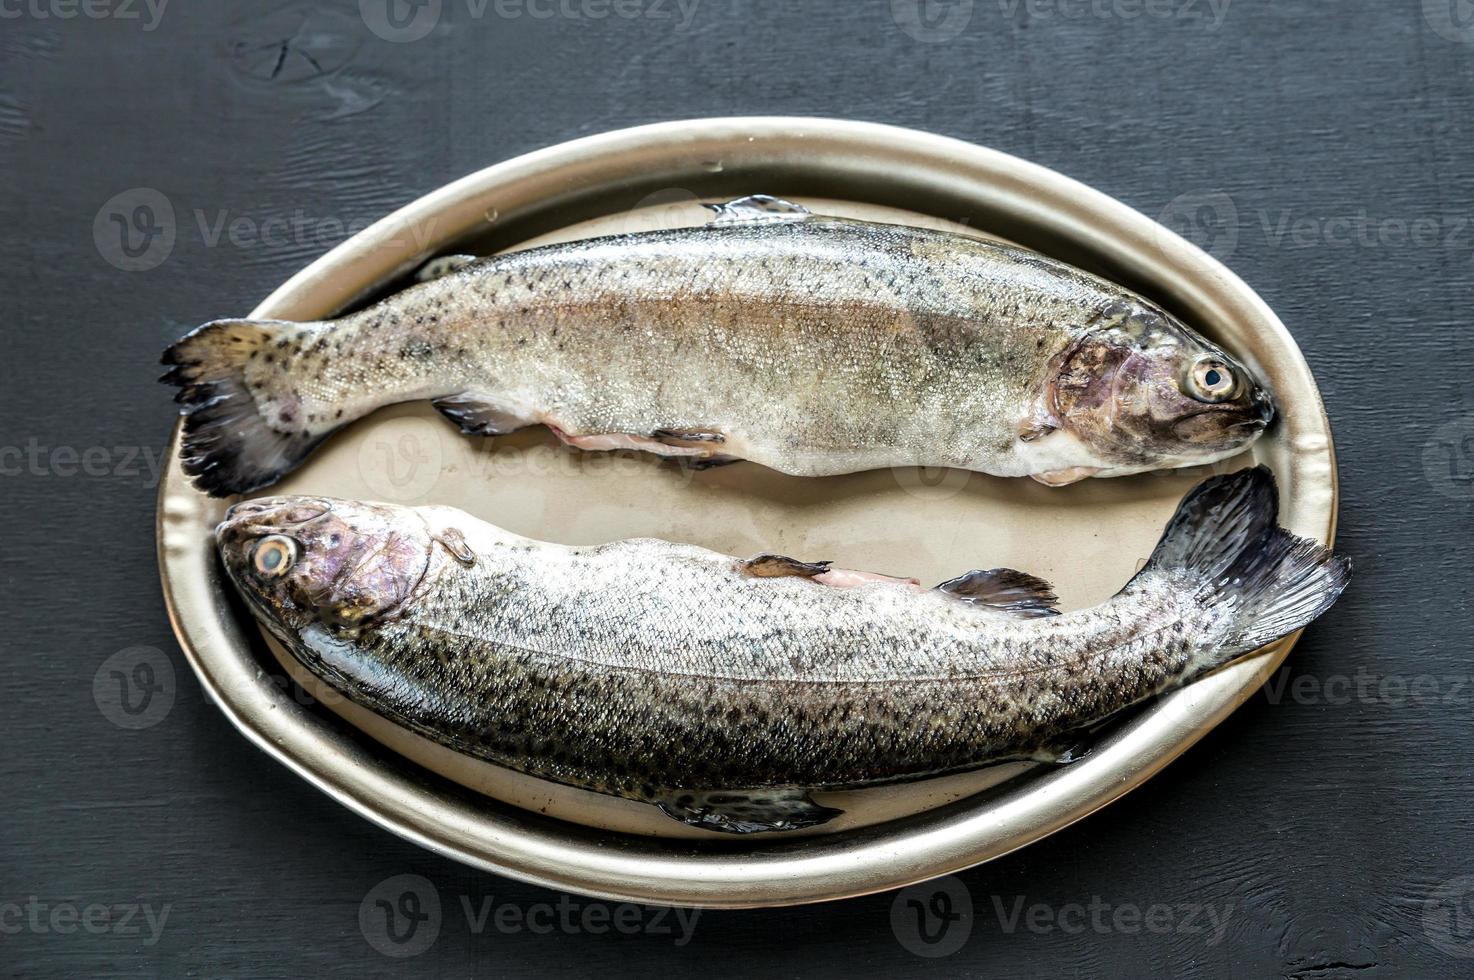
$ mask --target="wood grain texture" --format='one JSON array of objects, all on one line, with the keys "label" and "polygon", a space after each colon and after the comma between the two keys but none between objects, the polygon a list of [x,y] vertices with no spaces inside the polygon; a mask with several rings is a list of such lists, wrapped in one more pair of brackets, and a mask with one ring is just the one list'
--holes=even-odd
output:
[{"label": "wood grain texture", "polygon": [[[415,43],[388,43],[369,30],[356,2],[169,3],[155,27],[142,0],[101,19],[56,17],[68,4],[30,0],[0,21],[0,307],[5,333],[0,479],[7,517],[0,562],[8,615],[1,699],[0,971],[12,976],[361,976],[393,971],[489,976],[1146,976],[1474,976],[1474,873],[1474,820],[1467,763],[1474,741],[1468,528],[1474,511],[1474,219],[1474,42],[1438,3],[1315,3],[1310,0],[936,0],[924,28],[971,8],[957,37],[920,42],[904,29],[908,0],[834,0],[798,5],[698,0],[685,26],[675,1],[444,2],[438,29]],[[664,119],[751,112],[858,117],[933,130],[1006,150],[1080,178],[1155,217],[1164,213],[1229,262],[1283,316],[1315,369],[1337,432],[1344,492],[1340,548],[1358,564],[1351,592],[1306,634],[1282,676],[1167,771],[1127,798],[1052,838],[959,877],[974,909],[965,943],[945,958],[916,956],[899,939],[933,890],[782,911],[702,913],[687,944],[671,933],[591,933],[579,911],[544,935],[512,916],[561,915],[556,894],[470,871],[392,837],[333,803],[247,744],[203,697],[175,645],[161,605],[153,553],[153,474],[172,419],[166,393],[153,383],[159,349],[192,325],[248,308],[348,229],[485,164],[586,133]],[[381,880],[406,873],[425,877],[442,904],[439,938],[417,959],[386,959],[359,928],[359,906]],[[157,684],[172,666],[174,702],[161,721],[135,732],[114,726],[94,698],[94,675],[117,650],[149,646]],[[167,260],[149,271],[123,272],[99,212],[115,194],[154,187],[173,205],[177,235]],[[51,911],[144,904],[170,912],[155,943],[140,912],[123,934],[53,929]],[[53,449],[96,450],[82,473]],[[610,9],[604,19],[558,13]]]}]

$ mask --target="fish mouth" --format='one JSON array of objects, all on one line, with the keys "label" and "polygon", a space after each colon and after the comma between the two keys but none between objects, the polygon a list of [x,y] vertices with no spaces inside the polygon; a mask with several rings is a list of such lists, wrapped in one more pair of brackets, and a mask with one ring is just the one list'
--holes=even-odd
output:
[{"label": "fish mouth", "polygon": [[1210,448],[1225,449],[1246,444],[1268,428],[1275,417],[1272,409],[1266,410],[1256,404],[1244,409],[1205,408],[1176,419],[1171,428],[1176,438]]}]

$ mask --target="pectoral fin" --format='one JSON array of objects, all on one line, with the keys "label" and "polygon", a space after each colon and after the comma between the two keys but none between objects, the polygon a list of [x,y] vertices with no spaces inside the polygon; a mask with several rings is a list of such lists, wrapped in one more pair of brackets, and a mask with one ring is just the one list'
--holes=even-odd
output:
[{"label": "pectoral fin", "polygon": [[1024,442],[1033,442],[1061,428],[1059,421],[1051,414],[1041,410],[1036,412],[1020,422],[1017,429],[1019,439]]},{"label": "pectoral fin", "polygon": [[814,803],[807,790],[801,789],[750,790],[695,792],[677,792],[653,802],[667,815],[687,825],[721,833],[738,834],[791,831],[825,823],[844,812]]},{"label": "pectoral fin", "polygon": [[1093,476],[1100,472],[1100,468],[1090,467],[1073,467],[1065,469],[1047,471],[1031,475],[1032,479],[1047,486],[1056,487],[1068,485]]},{"label": "pectoral fin", "polygon": [[1057,598],[1050,584],[1032,575],[1008,568],[997,568],[989,570],[974,570],[940,584],[936,588],[961,600],[1023,618],[1037,618],[1058,615]]}]

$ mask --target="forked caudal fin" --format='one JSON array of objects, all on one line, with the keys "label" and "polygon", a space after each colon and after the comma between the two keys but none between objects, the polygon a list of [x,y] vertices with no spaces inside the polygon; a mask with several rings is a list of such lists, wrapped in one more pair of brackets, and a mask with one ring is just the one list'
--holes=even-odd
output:
[{"label": "forked caudal fin", "polygon": [[1263,466],[1204,481],[1182,501],[1148,562],[1138,576],[1187,573],[1199,582],[1197,595],[1216,615],[1213,636],[1203,638],[1217,649],[1224,662],[1288,635],[1318,617],[1334,603],[1349,582],[1349,562],[1314,540],[1302,538],[1278,526],[1278,490],[1270,470]]},{"label": "forked caudal fin", "polygon": [[247,375],[256,364],[263,375],[270,373],[269,365],[280,357],[312,327],[308,324],[280,321],[222,320],[202,325],[166,350],[161,361],[170,368],[159,380],[180,387],[177,397],[183,417],[182,466],[198,488],[214,496],[229,496],[267,485],[294,468],[329,432],[308,428],[309,420],[296,418],[292,406],[277,405],[274,417],[267,418]]}]

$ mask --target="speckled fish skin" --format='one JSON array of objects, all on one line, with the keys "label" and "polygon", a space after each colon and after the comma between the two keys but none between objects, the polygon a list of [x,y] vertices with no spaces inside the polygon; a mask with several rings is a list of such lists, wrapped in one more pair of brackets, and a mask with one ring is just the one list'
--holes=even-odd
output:
[{"label": "speckled fish skin", "polygon": [[[760,218],[751,203],[735,202],[713,225],[556,244],[479,260],[340,319],[313,323],[225,320],[205,325],[165,353],[185,416],[184,466],[202,489],[225,496],[267,484],[294,467],[333,429],[391,403],[431,399],[467,432],[493,435],[544,422],[581,449],[635,448],[700,460],[747,459],[795,475],[826,475],[899,465],[947,466],[1056,483],[1213,461],[1240,451],[1274,415],[1270,398],[1245,368],[1183,324],[1123,288],[1034,252],[938,231],[785,212]],[[1206,397],[1195,379],[1206,363],[1220,367],[1223,390]]]},{"label": "speckled fish skin", "polygon": [[[824,583],[821,565],[757,574],[752,563],[691,546],[645,539],[578,549],[528,540],[445,507],[407,508],[310,498],[269,498],[236,505],[216,533],[225,567],[256,613],[306,667],[353,701],[452,749],[559,783],[656,804],[690,825],[730,832],[791,829],[824,821],[835,813],[807,796],[812,789],[865,787],[972,769],[1004,758],[1046,754],[1076,731],[1302,627],[1332,603],[1347,581],[1345,562],[1275,526],[1276,491],[1267,471],[1260,469],[1207,481],[1184,502],[1148,567],[1115,597],[1094,608],[1059,615],[1046,584],[1014,572],[973,573],[982,588],[924,589],[902,581],[876,581],[845,589]],[[292,559],[263,575],[286,546]]]}]

